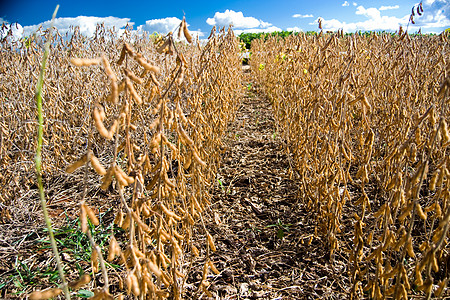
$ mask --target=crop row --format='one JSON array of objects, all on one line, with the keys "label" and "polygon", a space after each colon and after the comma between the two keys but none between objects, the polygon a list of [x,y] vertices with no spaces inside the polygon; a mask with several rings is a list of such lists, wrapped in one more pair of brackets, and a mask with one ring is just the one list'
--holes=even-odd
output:
[{"label": "crop row", "polygon": [[[94,290],[94,299],[108,299],[124,291],[137,297],[178,299],[182,297],[193,261],[200,260],[204,266],[197,293],[209,293],[207,277],[209,272],[217,270],[212,262],[210,252],[215,250],[214,241],[204,225],[202,216],[209,203],[209,192],[215,178],[220,158],[221,140],[227,125],[233,118],[239,97],[241,72],[237,41],[232,31],[213,29],[207,43],[202,46],[191,38],[184,19],[177,34],[162,36],[135,35],[129,30],[119,36],[99,25],[93,37],[85,38],[76,29],[63,37],[57,32],[53,35],[43,88],[44,139],[43,150],[43,177],[50,202],[63,196],[72,198],[79,208],[81,230],[89,236],[92,248],[90,267],[77,281],[69,277],[69,285],[73,291],[90,282],[89,274],[102,277],[102,286]],[[14,222],[28,214],[18,211],[18,207],[32,207],[37,200],[34,165],[36,141],[35,85],[39,72],[42,55],[41,40],[48,38],[48,32],[40,32],[26,40],[15,42],[5,39],[2,44],[0,83],[1,111],[0,174],[2,222]],[[97,194],[106,195],[106,199],[118,199],[109,205],[114,208],[114,224],[122,233],[118,236],[111,235],[110,244],[102,248],[95,244],[91,227],[100,224],[96,212],[101,209],[90,198]],[[52,297],[61,292],[60,287],[31,294],[30,299],[40,299]],[[123,272],[113,271],[105,261],[121,265]],[[112,282],[120,283],[111,288]],[[189,43],[179,41],[185,38]]]},{"label": "crop row", "polygon": [[322,33],[312,36],[301,34],[280,39],[272,37],[265,41],[257,40],[252,41],[251,66],[261,90],[272,102],[279,130],[286,143],[286,151],[291,158],[300,187],[300,197],[312,210],[317,221],[316,237],[326,244],[332,261],[335,257],[344,257],[348,262],[346,275],[351,283],[348,293],[354,298],[364,297],[406,299],[411,295],[441,296],[445,293],[448,277],[449,244],[447,240],[450,214],[450,160],[448,155],[450,140],[448,128],[449,118],[450,85],[449,44],[448,35],[411,37],[405,33],[401,36],[381,34],[343,36]]}]

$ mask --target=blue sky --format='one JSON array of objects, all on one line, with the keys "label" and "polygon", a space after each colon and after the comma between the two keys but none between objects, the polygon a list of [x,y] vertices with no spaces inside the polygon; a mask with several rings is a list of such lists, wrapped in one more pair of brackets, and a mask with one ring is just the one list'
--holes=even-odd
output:
[{"label": "blue sky", "polygon": [[[236,33],[287,30],[306,31],[317,30],[317,19],[321,17],[324,30],[333,30],[342,29],[346,32],[353,32],[359,30],[384,30],[393,31],[398,30],[399,25],[406,27],[412,7],[418,4],[418,1],[398,0],[383,1],[343,0],[334,1],[330,0],[320,1],[253,0],[247,1],[232,0],[218,1],[129,1],[88,1],[62,0],[58,1],[17,0],[13,1],[0,1],[0,21],[13,23],[14,35],[18,37],[31,34],[41,24],[46,28],[56,4],[60,5],[55,26],[62,32],[67,31],[71,25],[80,26],[82,32],[91,35],[97,22],[104,22],[107,27],[123,28],[127,23],[132,24],[134,29],[165,33],[174,29],[185,14],[190,30],[201,38],[206,38],[213,25],[222,26],[233,24]],[[423,0],[424,13],[420,17],[416,15],[416,25],[410,27],[409,32],[415,32],[422,28],[422,32],[438,33],[450,26],[450,0]]]}]

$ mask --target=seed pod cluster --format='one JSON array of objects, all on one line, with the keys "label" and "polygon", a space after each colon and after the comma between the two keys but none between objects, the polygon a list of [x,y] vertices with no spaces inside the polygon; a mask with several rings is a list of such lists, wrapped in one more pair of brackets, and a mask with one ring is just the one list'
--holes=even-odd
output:
[{"label": "seed pod cluster", "polygon": [[[151,56],[142,44],[123,43],[118,59],[103,55],[98,64],[106,74],[111,85],[111,93],[104,99],[99,98],[92,108],[92,120],[95,139],[99,137],[112,151],[100,152],[97,148],[96,153],[101,153],[101,160],[90,150],[76,162],[68,167],[68,171],[74,172],[78,167],[90,162],[96,174],[101,178],[100,186],[106,193],[117,192],[121,203],[115,210],[114,223],[128,233],[128,240],[121,240],[116,236],[110,239],[105,260],[122,264],[127,271],[123,291],[133,297],[166,298],[171,295],[181,298],[182,292],[177,281],[184,277],[183,260],[191,256],[195,259],[201,259],[201,254],[208,254],[205,272],[221,273],[208,257],[218,250],[212,235],[206,232],[203,246],[192,234],[192,230],[205,212],[210,202],[209,188],[215,177],[220,160],[221,137],[226,133],[226,127],[236,111],[241,72],[236,40],[231,30],[212,37],[203,50],[189,45],[175,46],[171,33],[157,40]],[[100,223],[93,210],[84,200],[80,206],[81,230],[89,235],[89,219],[95,226]],[[103,267],[102,256],[96,251],[92,251],[91,258],[92,272],[99,272]],[[180,29],[188,42],[193,43],[184,17]],[[212,61],[199,52],[218,53],[219,46],[224,56]],[[144,57],[161,62],[161,53],[174,54],[165,57],[166,63],[157,66]],[[201,290],[211,296],[206,278],[201,283]],[[222,102],[213,101],[218,97],[224,97]],[[218,82],[210,80],[211,73]],[[93,297],[103,297],[99,292]],[[221,88],[217,89],[217,82],[221,83]]]},{"label": "seed pod cluster", "polygon": [[[326,242],[330,255],[338,252],[346,257],[352,266],[349,277],[351,284],[351,298],[406,298],[415,293],[413,280],[423,295],[431,295],[433,286],[444,287],[445,283],[434,278],[444,259],[436,254],[450,246],[447,241],[448,229],[443,221],[446,217],[442,207],[447,206],[448,182],[446,170],[448,166],[448,109],[445,105],[448,78],[437,74],[449,72],[442,53],[447,46],[437,44],[448,40],[448,35],[443,34],[435,39],[427,39],[434,46],[430,53],[421,41],[402,30],[397,36],[375,33],[365,36],[358,34],[345,36],[329,33],[310,36],[305,34],[280,39],[273,37],[252,42],[251,68],[261,89],[271,101],[281,138],[286,142],[287,155],[292,156],[293,173],[300,184],[299,199],[306,199],[305,204],[317,224],[316,230]],[[353,212],[353,230],[341,223],[344,218],[343,211]],[[413,7],[411,21],[423,12],[422,6]],[[426,82],[439,89],[426,90],[419,87],[418,82]],[[353,235],[351,246],[341,250],[348,235]],[[438,68],[431,77],[423,75],[430,66]],[[419,233],[415,230],[418,226],[426,232]],[[319,30],[324,25],[319,19]]]}]

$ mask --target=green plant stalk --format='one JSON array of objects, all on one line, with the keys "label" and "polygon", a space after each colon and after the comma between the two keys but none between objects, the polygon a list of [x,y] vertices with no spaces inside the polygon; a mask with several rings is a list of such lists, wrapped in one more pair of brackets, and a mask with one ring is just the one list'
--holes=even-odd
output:
[{"label": "green plant stalk", "polygon": [[39,76],[36,88],[36,97],[38,117],[38,137],[35,161],[38,185],[41,204],[50,240],[56,261],[60,278],[62,282],[62,288],[66,299],[70,300],[70,294],[64,274],[63,268],[53,233],[51,221],[48,214],[44,190],[42,182],[42,176],[41,172],[42,168],[42,154],[43,132],[42,98],[42,93],[45,69],[50,50],[49,51],[53,25],[59,6],[57,5],[53,14],[48,39],[45,44],[43,59]]}]

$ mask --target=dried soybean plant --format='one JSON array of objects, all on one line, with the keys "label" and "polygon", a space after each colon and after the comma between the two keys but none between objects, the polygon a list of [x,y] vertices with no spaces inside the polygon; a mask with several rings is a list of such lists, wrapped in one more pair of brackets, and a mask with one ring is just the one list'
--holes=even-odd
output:
[{"label": "dried soybean plant", "polygon": [[[62,34],[55,30],[44,85],[44,124],[42,173],[48,196],[48,203],[57,207],[69,199],[77,199],[82,228],[90,238],[94,250],[92,254],[92,277],[68,274],[72,292],[86,284],[91,288],[102,281],[103,287],[96,291],[96,298],[108,297],[122,286],[127,292],[140,297],[180,297],[192,283],[188,271],[202,263],[203,281],[196,283],[198,296],[202,293],[210,293],[207,288],[211,271],[217,272],[213,262],[214,241],[201,221],[210,201],[209,190],[216,181],[216,171],[220,163],[221,139],[234,115],[240,95],[240,63],[236,39],[232,31],[213,32],[205,45],[191,37],[184,18],[179,27],[179,34],[192,43],[179,42],[170,34],[160,39],[152,35],[136,33],[128,28],[121,36],[100,24],[92,37],[83,36],[78,29]],[[33,87],[39,73],[39,63],[47,31],[41,28],[31,37],[17,41],[8,38],[2,41],[0,61],[0,111],[0,165],[1,169],[0,222],[10,223],[21,222],[28,224],[38,195],[34,187],[34,140],[36,125],[33,107],[34,91]],[[115,221],[118,227],[122,227],[127,236],[125,241],[122,235],[111,238],[108,252],[94,244],[90,226],[101,222],[96,211],[103,212],[103,208],[97,206],[98,199],[104,203],[104,197],[120,200],[120,207],[114,207]],[[124,280],[104,262],[109,260],[118,263],[122,262],[127,276]],[[61,291],[57,288],[41,291],[40,297],[51,297]]]},{"label": "dried soybean plant", "polygon": [[[34,199],[37,195],[34,185],[34,176],[32,171],[35,143],[34,138],[36,126],[34,111],[34,92],[33,87],[39,75],[39,63],[42,56],[42,44],[47,37],[47,30],[40,30],[26,39],[12,42],[5,41],[2,45],[3,49],[1,60],[2,65],[0,76],[2,82],[0,93],[2,99],[0,107],[2,113],[0,143],[1,169],[0,180],[2,188],[1,222],[26,222],[29,217],[28,212],[33,212],[32,203],[24,200],[28,198]],[[68,64],[68,54],[81,52],[90,55],[90,48],[85,45],[89,42],[93,45],[97,42],[88,40],[76,31],[71,35],[67,34],[61,36],[55,28],[52,39],[51,54],[47,67],[46,78],[43,88],[44,93],[43,110],[44,124],[42,171],[44,183],[48,188],[49,204],[65,195],[67,191],[61,190],[59,185],[63,184],[60,179],[68,160],[73,160],[75,154],[84,144],[78,140],[84,140],[88,125],[85,112],[92,103],[88,91],[101,94],[100,81],[93,82],[88,89],[83,89],[79,83],[88,77],[92,78],[100,74],[94,73],[79,72]],[[86,43],[80,43],[83,38]],[[73,98],[68,95],[78,95]]]},{"label": "dried soybean plant", "polygon": [[[171,32],[157,43],[155,51],[165,55],[167,61],[174,54],[175,62],[165,78],[157,78],[161,68],[154,65],[127,43],[123,47],[117,65],[122,74],[121,80],[112,69],[110,62],[104,55],[99,58],[71,58],[72,64],[81,67],[101,65],[109,81],[110,93],[104,100],[94,105],[92,117],[96,129],[102,137],[114,143],[113,154],[108,167],[104,167],[90,149],[66,169],[70,174],[80,166],[90,164],[102,179],[101,189],[107,190],[112,183],[118,191],[122,206],[117,212],[114,222],[127,232],[128,240],[121,243],[113,236],[109,245],[107,261],[114,261],[117,255],[126,268],[126,292],[138,297],[181,299],[189,265],[185,265],[185,258],[199,256],[199,248],[193,242],[193,226],[200,220],[207,241],[202,280],[199,285],[198,290],[209,295],[207,278],[209,270],[219,273],[211,259],[210,251],[216,251],[213,239],[203,223],[202,215],[209,204],[208,188],[215,175],[210,172],[217,168],[220,140],[231,114],[223,118],[219,115],[220,108],[233,107],[236,96],[237,77],[233,77],[238,69],[237,44],[234,34],[230,31],[219,36],[214,35],[203,49],[199,59],[199,70],[194,67],[192,56],[190,64],[174,42]],[[92,265],[97,266],[101,262],[105,287],[97,292],[95,297],[109,297],[107,273],[102,261],[100,248],[96,247],[97,253],[93,252]],[[87,216],[95,226],[99,222],[90,207],[82,200],[80,217],[83,231],[87,233]],[[183,33],[188,42],[193,42],[183,18],[179,31]],[[212,118],[216,124],[218,118],[224,122],[217,127],[210,126],[208,122]],[[220,57],[202,59],[207,55],[215,55],[220,50]],[[152,121],[145,123],[148,118],[145,114],[153,116]],[[117,115],[111,115],[105,111],[115,111]],[[93,267],[94,274],[99,267]],[[144,127],[140,131],[137,124]]]},{"label": "dried soybean plant", "polygon": [[[445,294],[448,275],[445,263],[448,259],[448,174],[449,162],[447,153],[448,147],[448,63],[446,59],[449,52],[448,35],[428,36],[393,35],[373,33],[367,36],[356,34],[345,36],[338,33],[307,36],[303,34],[283,40],[270,38],[265,42],[253,41],[251,65],[263,90],[271,100],[279,129],[286,142],[286,151],[293,157],[295,174],[301,183],[300,196],[313,210],[317,220],[317,238],[325,240],[332,258],[336,251],[348,258],[351,264],[347,271],[351,297],[388,298],[406,298],[412,295],[441,296]],[[353,230],[353,239],[346,238]]]}]

